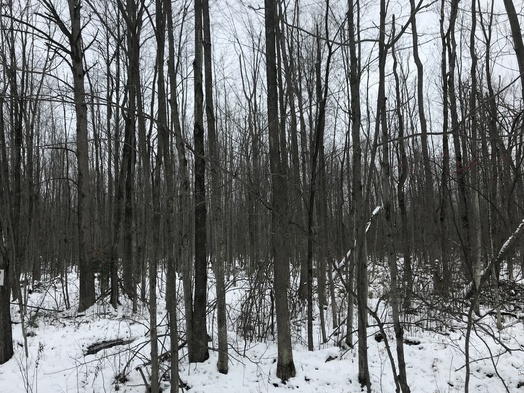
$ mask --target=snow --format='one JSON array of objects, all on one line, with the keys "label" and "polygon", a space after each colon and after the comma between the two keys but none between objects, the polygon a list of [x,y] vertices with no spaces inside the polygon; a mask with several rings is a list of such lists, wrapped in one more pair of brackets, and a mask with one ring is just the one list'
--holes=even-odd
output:
[{"label": "snow", "polygon": [[501,258],[508,250],[511,246],[514,241],[515,237],[520,236],[521,232],[523,231],[524,225],[524,221],[523,219],[517,228],[509,238],[505,241],[500,250],[497,258]]},{"label": "snow", "polygon": [[[101,301],[81,315],[72,310],[65,310],[61,283],[56,282],[46,290],[28,295],[28,304],[38,308],[30,308],[28,317],[32,317],[27,330],[32,333],[27,338],[29,357],[25,357],[20,319],[17,306],[13,306],[12,313],[14,322],[15,356],[0,368],[0,392],[60,393],[65,392],[145,392],[145,385],[137,366],[148,376],[149,344],[148,308],[144,306],[136,314],[132,314],[130,304],[124,303],[117,311]],[[217,353],[211,349],[209,361],[198,364],[188,364],[185,349],[180,350],[180,379],[190,387],[190,393],[249,393],[293,391],[307,393],[314,392],[355,393],[361,391],[358,381],[358,350],[339,348],[333,340],[323,345],[318,342],[318,332],[315,352],[308,352],[303,343],[306,336],[305,327],[294,323],[294,357],[297,374],[285,384],[275,377],[277,347],[273,339],[262,342],[245,342],[232,328],[229,332],[230,354],[229,374],[223,375],[216,371]],[[465,381],[464,349],[465,329],[457,322],[457,328],[449,328],[440,332],[424,329],[412,323],[406,324],[405,336],[412,345],[405,345],[408,381],[412,392],[421,393],[448,392],[463,392]],[[484,329],[474,331],[471,338],[471,373],[470,392],[505,392],[518,392],[524,384],[524,328],[522,320],[508,320],[505,329],[499,333],[495,328],[495,322],[486,317],[482,321]],[[370,326],[368,330],[369,362],[373,392],[396,392],[384,341],[378,342],[373,338],[378,328]],[[169,350],[169,341],[166,336],[165,304],[160,299],[158,310],[160,349],[162,353]],[[94,343],[118,338],[129,340],[127,344],[105,349],[93,355],[86,355],[87,347]],[[230,314],[241,308],[237,304],[243,297],[242,285],[230,288],[227,296]],[[73,278],[69,281],[72,305],[75,301],[77,283]],[[165,392],[169,390],[169,379],[165,377],[160,383]],[[394,333],[388,330],[388,339],[394,352]],[[162,362],[161,374],[168,371],[169,362]],[[210,313],[209,324],[214,322],[213,313]],[[216,339],[216,333],[211,330],[212,339]],[[493,331],[492,335],[485,334],[485,330]],[[216,342],[210,342],[211,347],[216,348]],[[163,293],[160,287],[159,294],[162,299]],[[214,295],[211,286],[210,299]]]},{"label": "snow", "polygon": [[382,206],[377,206],[373,211],[369,220],[366,225],[365,232],[367,233],[371,227],[372,223],[372,221],[378,214],[382,209]]},{"label": "snow", "polygon": [[375,208],[372,213],[372,216],[376,216],[380,211],[382,208],[382,206],[379,206],[375,207]]}]

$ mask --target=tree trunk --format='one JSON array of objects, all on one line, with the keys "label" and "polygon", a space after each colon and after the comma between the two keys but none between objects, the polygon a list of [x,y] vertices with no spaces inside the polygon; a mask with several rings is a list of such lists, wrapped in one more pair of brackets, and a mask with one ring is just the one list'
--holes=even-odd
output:
[{"label": "tree trunk", "polygon": [[[390,268],[390,282],[391,294],[390,298],[396,343],[396,349],[398,364],[398,381],[398,385],[403,393],[409,393],[410,389],[407,380],[406,365],[404,351],[404,330],[400,320],[400,305],[401,301],[400,288],[398,282],[397,258],[396,254],[394,234],[394,217],[393,198],[391,194],[391,180],[389,143],[388,138],[389,136],[386,113],[385,96],[381,97],[379,95],[379,99],[383,99],[382,108],[380,112],[382,132],[383,152],[382,164],[383,174],[382,184],[383,192],[383,201],[385,213],[386,226],[387,256]],[[404,122],[401,106],[402,106],[402,98],[400,92],[400,81],[397,70],[398,64],[394,45],[392,51],[394,64],[393,71],[395,79],[396,105],[396,109],[399,133],[399,142],[401,145],[402,157],[401,166],[408,166],[403,144]],[[401,185],[404,181],[406,176],[404,172],[408,169],[404,167],[401,175],[404,179],[399,180],[399,195],[404,193]],[[402,214],[402,226],[405,227],[405,210]],[[385,6],[385,0],[381,0],[381,5]],[[385,28],[385,23],[381,24],[381,30]],[[379,40],[379,47],[384,43]],[[381,73],[381,77],[385,77],[385,74]],[[385,8],[383,18],[385,19]],[[410,258],[408,252],[406,257]],[[406,231],[403,227],[402,232]],[[395,30],[393,26],[393,35]],[[393,17],[393,25],[395,21]],[[405,234],[403,238],[405,241]]]},{"label": "tree trunk", "polygon": [[[480,163],[477,161],[477,134],[478,130],[477,123],[477,66],[478,60],[475,49],[476,37],[475,38],[477,21],[476,8],[477,0],[471,0],[471,17],[472,24],[470,34],[470,46],[471,66],[470,70],[471,80],[471,86],[469,108],[471,140],[471,159],[470,196],[470,223],[469,228],[470,232],[469,236],[470,240],[469,247],[473,280],[473,287],[475,291],[470,308],[479,314],[479,306],[478,301],[480,293],[480,284],[482,263],[481,246],[481,231],[479,197],[478,193],[479,187],[479,171],[478,167]],[[470,342],[471,330],[475,321],[471,311],[468,314],[467,329],[465,337],[465,368],[466,372],[465,381],[465,393],[469,393],[469,384],[471,376],[470,353]]]},{"label": "tree trunk", "polygon": [[[285,74],[286,92],[287,103],[289,106],[289,130],[288,128],[290,147],[290,180],[289,199],[291,204],[293,225],[290,229],[290,235],[293,240],[292,247],[295,247],[295,259],[291,261],[292,267],[294,260],[299,267],[300,273],[298,296],[302,301],[306,300],[307,294],[307,257],[304,259],[304,251],[306,247],[304,243],[303,229],[305,226],[304,210],[302,192],[302,185],[300,172],[301,164],[298,145],[298,137],[299,117],[303,119],[303,115],[298,113],[296,101],[300,101],[303,93],[300,84],[297,80],[296,59],[301,47],[298,44],[295,50],[295,29],[292,28],[285,31],[287,24],[287,15],[283,14],[281,18],[281,28],[287,39],[279,39],[280,51]],[[294,16],[300,12],[298,1],[295,5]]]},{"label": "tree trunk", "polygon": [[[0,282],[0,359],[0,364],[7,362],[13,355],[13,347],[11,323],[10,304],[9,265],[7,257],[5,254],[5,248],[1,244],[0,255],[0,271],[2,275],[3,283]],[[0,231],[3,235],[3,230]]]},{"label": "tree trunk", "polygon": [[[178,182],[179,186],[177,228],[175,257],[177,261],[177,266],[181,271],[183,287],[186,329],[186,337],[189,354],[193,352],[194,343],[193,336],[193,302],[190,253],[190,242],[189,235],[191,226],[190,221],[190,183],[188,171],[188,163],[180,118],[177,89],[178,84],[177,79],[177,68],[175,65],[175,46],[174,33],[172,23],[172,14],[168,14],[168,35],[169,53],[168,68],[171,91],[171,99],[170,101],[174,135],[178,161]],[[183,52],[178,46],[178,53]],[[179,40],[179,45],[183,41]],[[185,15],[183,21],[185,23]]]},{"label": "tree trunk", "polygon": [[211,37],[211,32],[208,0],[202,0],[204,39],[205,90],[206,110],[206,115],[208,130],[208,136],[211,176],[211,238],[210,253],[216,281],[217,311],[218,339],[218,355],[217,368],[220,373],[227,374],[228,370],[227,320],[224,275],[225,252],[224,247],[224,218],[222,206],[222,177],[220,171],[220,157],[214,112]]},{"label": "tree trunk", "polygon": [[[10,306],[10,276],[8,247],[4,244],[4,240],[9,238],[10,225],[6,222],[7,214],[2,213],[0,217],[0,270],[3,270],[1,277],[4,283],[0,285],[0,364],[7,362],[13,355],[13,345]],[[9,164],[8,160],[4,118],[0,115],[0,211],[5,212],[10,212],[9,189]],[[0,94],[0,109],[4,109],[5,98],[3,90]]]},{"label": "tree trunk", "polygon": [[452,0],[451,5],[447,45],[448,53],[448,94],[450,107],[451,125],[453,144],[455,156],[455,165],[458,193],[458,200],[460,225],[458,231],[459,239],[463,252],[463,266],[470,279],[472,274],[471,266],[469,232],[468,201],[464,164],[463,147],[461,144],[460,126],[458,114],[457,96],[455,86],[455,76],[457,51],[457,45],[455,37],[455,29],[458,12],[458,0]]},{"label": "tree trunk", "polygon": [[195,271],[193,319],[192,331],[194,344],[193,352],[189,354],[189,362],[203,362],[209,358],[207,342],[207,322],[206,318],[207,296],[207,230],[206,226],[207,216],[205,180],[205,164],[203,109],[203,83],[202,70],[203,58],[202,20],[203,16],[202,9],[202,0],[195,0],[194,8],[195,18],[195,58],[193,63],[194,75],[194,109],[195,113],[194,128],[194,210],[195,213],[194,222]]},{"label": "tree trunk", "polygon": [[274,272],[274,284],[277,325],[278,352],[276,376],[284,381],[295,376],[296,372],[292,352],[287,291],[289,283],[289,256],[287,247],[288,223],[288,203],[286,170],[283,166],[282,156],[286,151],[282,151],[279,118],[278,103],[277,78],[276,40],[278,27],[277,8],[277,0],[265,0],[266,65],[268,118],[269,130],[269,146],[272,192],[272,234],[271,238]]},{"label": "tree trunk", "polygon": [[512,0],[503,0],[506,11],[508,18],[510,24],[514,47],[515,52],[518,64],[521,83],[522,98],[524,98],[524,44],[522,36],[522,33],[519,21],[519,16],[516,11]]},{"label": "tree trunk", "polygon": [[[178,246],[180,241],[175,234],[175,225],[173,221],[175,210],[175,188],[174,159],[171,150],[171,139],[168,134],[168,139],[164,141],[166,154],[166,171],[169,214],[171,218],[168,222],[169,245],[168,256],[169,263],[168,268],[168,288],[169,288],[167,305],[169,317],[169,328],[171,352],[171,367],[170,380],[171,384],[170,389],[171,393],[179,393],[179,386],[178,363],[179,365],[178,324],[177,305],[178,301],[177,284],[177,269],[180,258]],[[168,55],[168,71],[170,103],[170,108],[172,127],[175,131],[175,139],[180,130],[179,117],[177,101],[174,35],[172,2],[169,0],[163,0],[163,5],[167,23]],[[177,222],[179,227],[185,224],[182,222]],[[183,17],[182,23],[186,20]]]},{"label": "tree trunk", "polygon": [[428,143],[427,126],[424,91],[424,68],[419,53],[419,48],[417,24],[415,15],[417,8],[414,0],[410,0],[411,13],[413,16],[411,21],[413,49],[413,56],[417,70],[417,106],[420,125],[422,158],[424,169],[424,207],[424,220],[425,224],[420,227],[423,233],[422,236],[424,247],[428,249],[430,264],[435,264],[436,252],[434,244],[435,230],[435,211],[434,206],[435,200],[434,196],[433,179],[430,160]]},{"label": "tree trunk", "polygon": [[348,19],[348,38],[350,54],[350,83],[351,105],[351,131],[353,148],[352,163],[353,184],[352,193],[352,198],[354,209],[354,231],[353,235],[354,241],[354,248],[351,256],[355,262],[357,284],[358,324],[358,351],[359,355],[358,368],[358,382],[370,392],[371,387],[368,363],[367,342],[367,317],[368,285],[366,251],[365,212],[365,205],[363,196],[362,165],[361,122],[360,93],[360,65],[357,53],[359,46],[356,35],[358,31],[359,9],[358,0],[349,0]]},{"label": "tree trunk", "polygon": [[85,73],[83,66],[84,60],[84,49],[82,40],[81,9],[81,0],[69,0],[69,13],[71,20],[71,31],[68,38],[71,50],[71,54],[76,122],[77,147],[76,152],[77,161],[78,213],[78,248],[80,280],[79,301],[78,312],[84,311],[95,303],[95,294],[94,279],[92,267],[92,258],[90,224],[90,217],[92,212],[90,206],[90,188],[88,130],[87,107],[84,81]]},{"label": "tree trunk", "polygon": [[[434,287],[443,294],[446,294],[451,284],[451,273],[449,249],[448,228],[448,211],[450,203],[449,198],[450,159],[449,140],[449,104],[448,87],[446,79],[448,66],[447,61],[447,35],[444,30],[445,17],[444,19],[446,1],[442,0],[441,7],[440,32],[442,47],[441,72],[443,97],[442,127],[443,129],[442,148],[442,162],[440,194],[439,197],[440,204],[439,209],[440,243],[440,252],[442,271],[441,280],[434,279]],[[433,272],[435,277],[438,272]]]},{"label": "tree trunk", "polygon": [[326,328],[325,311],[327,309],[326,294],[326,270],[331,264],[327,262],[332,259],[329,251],[330,237],[330,229],[328,224],[329,220],[327,207],[328,199],[326,183],[326,165],[327,167],[324,148],[324,144],[322,143],[319,154],[319,176],[318,180],[319,186],[319,198],[317,198],[319,230],[319,246],[317,274],[317,286],[319,315],[321,332],[321,343],[327,343],[328,339]]}]

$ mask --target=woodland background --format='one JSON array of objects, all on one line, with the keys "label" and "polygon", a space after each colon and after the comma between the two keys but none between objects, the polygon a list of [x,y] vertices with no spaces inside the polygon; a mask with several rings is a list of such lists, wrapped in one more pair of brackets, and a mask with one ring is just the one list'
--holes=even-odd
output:
[{"label": "woodland background", "polygon": [[[359,382],[371,392],[367,355],[368,321],[381,319],[368,305],[370,280],[380,271],[395,338],[394,381],[399,391],[409,392],[403,355],[403,333],[408,315],[445,325],[446,315],[463,315],[467,333],[482,316],[481,305],[496,316],[497,329],[504,329],[504,314],[513,315],[522,291],[524,192],[522,165],[524,157],[524,48],[521,31],[523,3],[492,1],[303,1],[113,0],[36,0],[0,3],[0,268],[7,272],[0,293],[0,364],[12,358],[10,300],[17,300],[25,324],[27,288],[54,276],[66,281],[71,268],[79,273],[80,287],[78,302],[66,301],[81,313],[103,298],[116,308],[123,297],[131,299],[134,312],[143,304],[149,305],[151,329],[151,391],[158,391],[158,365],[156,291],[158,279],[166,280],[171,343],[172,381],[177,381],[178,345],[187,345],[190,363],[208,359],[206,309],[217,307],[219,372],[229,371],[225,289],[239,277],[248,277],[249,287],[239,328],[244,338],[259,340],[278,337],[278,377],[285,381],[295,376],[290,321],[298,308],[307,310],[307,347],[314,350],[313,322],[318,323],[325,343],[337,332],[338,346],[359,346]],[[216,282],[216,303],[208,304],[208,273]],[[427,310],[442,310],[438,319]],[[176,318],[185,321],[180,330]]]}]

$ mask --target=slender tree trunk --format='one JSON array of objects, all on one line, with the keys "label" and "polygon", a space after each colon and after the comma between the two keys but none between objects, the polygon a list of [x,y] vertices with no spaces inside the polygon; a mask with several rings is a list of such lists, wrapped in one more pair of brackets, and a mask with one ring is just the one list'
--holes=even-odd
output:
[{"label": "slender tree trunk", "polygon": [[464,163],[463,149],[460,132],[461,126],[459,122],[458,113],[457,96],[455,86],[455,75],[457,56],[457,45],[455,37],[455,30],[458,13],[458,0],[452,0],[449,23],[447,48],[448,48],[448,94],[450,107],[451,125],[451,129],[455,158],[455,172],[457,181],[459,214],[460,224],[458,233],[463,252],[465,272],[471,277],[472,273],[471,266],[469,232],[468,201]]},{"label": "slender tree trunk", "polygon": [[371,387],[368,363],[367,342],[367,317],[368,285],[366,251],[365,212],[365,205],[363,196],[362,165],[361,123],[360,92],[360,65],[358,55],[359,45],[356,35],[358,31],[357,25],[359,18],[359,10],[358,1],[348,0],[348,38],[350,54],[350,84],[351,106],[351,131],[353,148],[352,163],[353,184],[352,193],[352,199],[354,207],[354,248],[352,257],[355,262],[357,285],[356,289],[358,309],[358,341],[359,365],[358,377],[360,385],[366,388],[371,393]]},{"label": "slender tree trunk", "polygon": [[[420,124],[422,157],[424,169],[424,212],[425,224],[421,226],[422,233],[422,239],[426,249],[427,247],[431,265],[436,262],[434,260],[436,257],[434,247],[434,224],[434,201],[433,174],[432,174],[428,143],[427,126],[424,92],[424,69],[423,64],[420,58],[418,37],[417,18],[414,16],[417,8],[414,0],[410,0],[411,12],[413,16],[411,21],[413,49],[413,56],[417,70],[417,101],[418,115]],[[407,287],[413,284],[407,282],[412,278],[408,276],[406,282]]]},{"label": "slender tree trunk", "polygon": [[[386,235],[388,259],[390,268],[391,308],[396,341],[396,348],[398,364],[398,384],[403,393],[409,393],[410,389],[407,381],[406,366],[404,351],[404,330],[400,320],[400,304],[401,300],[400,289],[398,282],[398,278],[397,259],[395,247],[394,230],[394,217],[393,198],[391,194],[391,181],[389,144],[388,137],[389,137],[386,113],[385,96],[378,99],[384,99],[380,113],[381,120],[383,149],[382,166],[383,174],[382,184],[384,205],[386,224]],[[395,51],[395,47],[393,45],[392,50],[394,64],[393,71],[395,79],[396,91],[396,111],[398,119],[399,139],[403,153],[401,165],[407,165],[403,143],[404,126],[401,105],[400,82],[397,71],[398,63]],[[381,0],[381,4],[385,7],[385,0]],[[385,23],[381,24],[381,29],[385,27]],[[393,25],[396,23],[393,17]],[[393,26],[393,36],[395,30]],[[386,75],[381,73],[381,77]],[[402,194],[404,190],[399,190]],[[403,174],[404,179],[406,175]]]},{"label": "slender tree trunk", "polygon": [[[504,0],[504,4],[510,25],[512,34],[514,49],[518,63],[521,86],[521,99],[524,99],[524,45],[521,26],[520,25],[519,18],[512,0]],[[515,182],[518,186],[517,192],[522,206],[523,196],[524,198],[524,186],[520,172],[515,168]],[[520,124],[518,132],[520,135],[520,145],[522,142],[522,136],[524,133],[524,122],[520,120]],[[524,245],[522,245],[519,252],[524,255]],[[521,258],[521,265],[524,269],[524,258]],[[510,269],[510,275],[513,275],[513,271]]]},{"label": "slender tree trunk", "polygon": [[480,283],[480,278],[482,266],[482,245],[479,192],[480,188],[479,172],[480,158],[477,144],[478,134],[477,93],[477,69],[478,59],[475,48],[476,40],[476,23],[477,19],[476,0],[471,0],[472,24],[470,35],[471,77],[470,108],[471,150],[471,182],[470,186],[471,208],[471,223],[470,227],[471,231],[470,237],[471,241],[470,250],[472,259],[473,275],[474,281],[477,288]]},{"label": "slender tree trunk", "polygon": [[135,181],[136,141],[135,130],[133,126],[130,137],[129,149],[130,151],[125,164],[127,167],[126,171],[125,186],[124,212],[123,229],[123,288],[126,295],[132,300],[134,307],[134,311],[136,311],[136,266],[134,252],[134,229],[133,229],[135,218],[134,200],[135,196]]},{"label": "slender tree trunk", "polygon": [[140,159],[140,171],[138,180],[141,182],[143,199],[142,207],[138,216],[137,214],[137,248],[135,278],[137,284],[141,282],[141,289],[140,298],[142,302],[146,302],[146,290],[147,264],[150,258],[150,241],[153,231],[151,218],[153,215],[152,206],[152,202],[149,197],[152,193],[152,185],[151,156],[150,152],[151,144],[150,137],[146,131],[146,117],[144,113],[143,95],[140,86],[140,65],[139,61],[140,57],[140,34],[142,26],[142,22],[141,15],[138,11],[134,0],[127,0],[127,8],[132,27],[128,29],[128,40],[131,40],[129,57],[129,62],[133,64],[132,70],[136,88],[133,90],[136,97],[136,114],[138,141],[138,152]]},{"label": "slender tree trunk", "polygon": [[[320,153],[323,149],[325,125],[326,104],[328,91],[328,84],[332,52],[332,45],[328,43],[328,53],[324,78],[322,78],[321,71],[321,53],[320,40],[317,38],[316,59],[316,96],[318,104],[317,116],[315,123],[312,151],[308,209],[308,249],[307,258],[308,274],[307,278],[308,288],[307,294],[308,304],[308,350],[313,351],[313,247],[314,235],[313,231],[314,221],[315,198],[318,185],[318,180]],[[326,20],[329,10],[329,2],[326,3]],[[326,34],[328,33],[327,20],[326,21]],[[321,84],[324,79],[324,85]],[[320,259],[325,256],[319,256]]]},{"label": "slender tree trunk", "polygon": [[442,127],[443,127],[442,150],[442,165],[440,194],[439,198],[440,202],[439,216],[440,232],[440,253],[442,268],[442,284],[437,280],[433,280],[437,290],[447,293],[451,282],[451,270],[449,258],[448,221],[449,196],[450,160],[449,137],[449,101],[447,80],[447,43],[448,35],[444,30],[445,0],[442,0],[441,6],[440,25],[440,31],[442,46],[441,73],[442,82],[443,100]]},{"label": "slender tree trunk", "polygon": [[[171,385],[170,389],[171,393],[178,393],[179,389],[179,383],[178,366],[179,362],[178,327],[177,305],[178,301],[177,284],[177,270],[181,257],[181,244],[183,240],[173,232],[175,229],[175,224],[170,221],[168,231],[171,245],[168,251],[169,264],[168,269],[169,279],[168,284],[169,290],[167,306],[168,306],[170,334],[171,354]],[[170,108],[172,127],[174,131],[175,144],[177,144],[176,138],[181,134],[178,109],[178,104],[175,59],[175,50],[172,3],[171,0],[163,0],[163,7],[165,11],[167,24],[168,54],[168,75],[170,91]],[[166,171],[168,200],[170,216],[174,215],[175,207],[175,188],[174,159],[171,151],[169,134],[164,147],[167,154],[166,160]],[[182,146],[182,150],[179,154],[179,172],[186,169],[181,166],[186,164],[185,157],[185,153]],[[188,192],[184,188],[181,181],[180,188],[180,193]],[[182,222],[178,222],[179,231],[184,225],[183,219]],[[185,13],[182,19],[183,24],[185,21]]]},{"label": "slender tree trunk", "polygon": [[522,98],[524,98],[524,44],[523,40],[522,33],[519,21],[519,16],[516,11],[515,7],[512,0],[503,0],[506,11],[508,18],[510,24],[514,47],[515,52],[518,64],[521,83],[522,94]]},{"label": "slender tree trunk", "polygon": [[[300,173],[300,158],[298,144],[298,136],[299,116],[296,101],[299,100],[303,93],[297,80],[296,59],[296,53],[300,53],[300,46],[295,44],[296,39],[294,29],[289,29],[285,34],[287,39],[280,38],[280,51],[285,74],[287,103],[289,106],[289,127],[288,131],[290,140],[290,202],[292,205],[292,221],[294,225],[290,228],[295,250],[295,260],[298,264],[300,269],[300,277],[298,295],[303,302],[307,296],[307,257],[304,259],[303,250],[307,248],[304,244],[303,228],[305,227],[304,210],[302,192],[302,185]],[[299,6],[299,2],[295,2],[295,6],[293,23],[298,23]],[[281,30],[285,31],[287,21],[284,19],[288,16],[284,13],[281,18]]]},{"label": "slender tree trunk", "polygon": [[203,56],[202,17],[203,19],[202,0],[195,0],[194,6],[195,20],[195,58],[193,63],[194,73],[194,110],[195,114],[194,133],[194,205],[195,216],[194,220],[195,274],[194,292],[193,323],[192,327],[194,344],[193,352],[189,354],[189,362],[202,362],[208,359],[206,308],[207,304],[207,231],[206,227],[207,215],[205,179],[205,164],[203,110],[203,79],[202,74]]},{"label": "slender tree trunk", "polygon": [[[470,221],[469,230],[471,231],[469,237],[470,238],[469,249],[473,273],[473,286],[475,291],[470,308],[478,314],[479,306],[478,301],[480,293],[481,265],[481,231],[479,199],[478,190],[479,190],[478,171],[479,162],[476,161],[478,157],[477,152],[477,135],[478,131],[477,122],[477,66],[478,60],[475,49],[476,39],[476,27],[477,19],[476,4],[477,0],[471,0],[471,17],[472,24],[470,33],[471,79],[471,86],[469,107],[470,113],[471,153],[472,164],[470,166],[471,173],[470,204]],[[466,366],[465,387],[465,393],[469,393],[469,384],[471,375],[470,354],[470,341],[471,331],[475,322],[471,310],[468,314],[467,329],[465,339],[465,362]]]},{"label": "slender tree trunk", "polygon": [[204,39],[205,93],[208,136],[212,188],[211,193],[211,243],[210,252],[216,280],[217,312],[218,338],[218,357],[217,368],[220,373],[227,374],[228,369],[227,319],[224,274],[225,253],[224,248],[224,229],[223,225],[224,219],[222,204],[222,178],[219,167],[220,159],[214,112],[211,37],[211,32],[208,0],[202,0]]},{"label": "slender tree trunk", "polygon": [[92,267],[90,221],[91,210],[90,205],[90,188],[89,159],[88,134],[87,102],[84,82],[85,78],[84,61],[84,51],[82,38],[81,9],[81,0],[69,0],[69,13],[71,21],[71,30],[68,38],[71,50],[74,96],[74,102],[76,118],[76,127],[77,145],[76,153],[77,159],[78,215],[78,236],[79,240],[78,247],[80,279],[79,302],[78,311],[82,312],[95,303],[95,296],[94,277]]},{"label": "slender tree trunk", "polygon": [[[161,190],[165,179],[168,175],[167,169],[162,177],[163,168],[168,166],[169,143],[167,117],[167,104],[165,88],[164,66],[166,14],[163,9],[163,0],[156,0],[155,5],[157,10],[155,19],[156,29],[157,55],[156,59],[158,108],[157,117],[158,144],[153,177],[152,198],[154,221],[154,245],[153,257],[149,262],[149,305],[151,350],[151,382],[150,389],[151,393],[156,393],[160,392],[159,381],[158,334],[157,323],[157,278],[159,262],[164,256],[161,251],[162,237],[164,230],[162,223],[163,211]],[[168,217],[166,224],[171,222]],[[167,214],[169,215],[169,207]],[[172,263],[168,261],[168,265]]]},{"label": "slender tree trunk", "polygon": [[[0,250],[0,270],[2,274],[2,278],[3,282],[0,282],[0,352],[0,364],[7,362],[13,355],[13,347],[11,323],[10,304],[10,279],[9,274],[10,274],[8,258],[5,248],[2,243]],[[0,233],[3,234],[3,227]]]},{"label": "slender tree trunk", "polygon": [[[14,355],[13,347],[10,304],[10,280],[11,278],[9,266],[10,258],[8,251],[8,247],[4,244],[4,239],[9,239],[9,226],[6,220],[7,214],[2,214],[0,218],[0,266],[1,274],[0,291],[0,365],[6,362]],[[9,193],[9,167],[6,145],[4,116],[0,116],[0,211],[5,212],[10,212]],[[5,100],[4,91],[0,95],[0,108],[3,109]]]},{"label": "slender tree trunk", "polygon": [[[11,160],[10,184],[11,184],[10,190],[11,194],[9,211],[11,228],[13,257],[11,265],[11,271],[13,282],[11,286],[13,299],[22,303],[24,300],[20,298],[18,288],[16,284],[23,271],[26,246],[23,235],[24,229],[22,217],[22,209],[23,195],[22,191],[23,155],[24,146],[23,142],[24,126],[22,117],[26,106],[22,97],[24,84],[23,77],[19,77],[17,70],[12,66],[7,73],[7,82],[11,85],[9,91],[11,96],[9,114],[9,122],[10,126],[12,147],[10,156]],[[8,35],[9,44],[8,45],[9,56],[12,60],[16,59],[18,54],[14,29],[16,28],[11,21],[11,30]],[[8,10],[13,13],[13,8],[11,5]],[[22,60],[25,63],[25,54]]]},{"label": "slender tree trunk", "polygon": [[326,183],[326,161],[324,149],[324,144],[322,143],[319,154],[319,176],[318,180],[319,194],[319,198],[317,198],[318,211],[319,233],[319,255],[317,271],[317,286],[319,314],[322,342],[325,343],[328,341],[326,326],[325,309],[327,309],[326,294],[326,270],[331,264],[327,262],[332,258],[329,249],[330,230],[328,224],[329,220],[327,207],[328,199]]},{"label": "slender tree trunk", "polygon": [[124,142],[122,162],[120,166],[120,172],[117,179],[116,200],[116,205],[114,211],[112,244],[111,248],[110,259],[111,291],[110,301],[113,308],[117,308],[119,300],[119,289],[118,266],[120,243],[122,231],[122,223],[124,220],[124,212],[126,196],[125,193],[126,179],[129,175],[128,172],[129,166],[127,161],[131,159],[131,147],[132,145],[130,128],[128,123],[134,119],[134,108],[133,114],[126,116],[126,130]]},{"label": "slender tree trunk", "polygon": [[271,238],[274,272],[274,285],[277,322],[277,334],[278,346],[277,369],[276,376],[284,381],[295,376],[296,372],[292,352],[287,291],[289,283],[289,258],[287,245],[288,225],[288,203],[286,169],[283,165],[282,155],[286,153],[282,150],[279,120],[277,82],[276,40],[278,25],[276,0],[265,0],[265,26],[266,48],[266,73],[268,93],[267,98],[269,130],[269,144],[272,191],[272,234]]},{"label": "slender tree trunk", "polygon": [[[183,287],[186,330],[186,337],[189,354],[194,352],[193,325],[193,288],[191,275],[192,275],[190,251],[190,230],[191,226],[190,219],[190,183],[188,165],[188,161],[186,156],[185,141],[180,119],[179,102],[179,98],[177,92],[177,65],[175,65],[175,46],[174,33],[172,27],[172,15],[168,19],[168,27],[169,55],[168,67],[171,90],[171,111],[178,162],[178,181],[179,187],[177,228],[178,232],[176,242],[177,249],[175,253],[182,276]],[[178,46],[178,53],[183,52]],[[183,41],[179,38],[179,45]],[[185,13],[182,21],[185,22]]]},{"label": "slender tree trunk", "polygon": [[[485,65],[486,85],[488,90],[487,103],[488,110],[486,123],[490,138],[490,152],[485,151],[485,156],[490,156],[491,171],[490,176],[491,191],[489,197],[490,202],[489,213],[489,233],[491,250],[490,259],[494,258],[495,251],[501,248],[503,238],[503,231],[500,224],[501,218],[497,208],[501,205],[501,196],[504,191],[504,182],[500,179],[503,175],[504,170],[499,170],[499,164],[502,151],[506,156],[505,147],[500,138],[497,126],[498,122],[498,118],[497,97],[494,92],[492,78],[492,65],[491,54],[492,36],[494,16],[494,2],[492,2],[487,25],[483,22],[483,18],[480,18],[484,39],[486,51],[485,58]],[[497,306],[497,328],[502,331],[503,327],[501,309],[499,282],[500,269],[493,269],[493,284],[495,295],[495,302]],[[508,269],[511,273],[512,268],[508,265]],[[511,168],[506,168],[506,173],[507,171]]]}]

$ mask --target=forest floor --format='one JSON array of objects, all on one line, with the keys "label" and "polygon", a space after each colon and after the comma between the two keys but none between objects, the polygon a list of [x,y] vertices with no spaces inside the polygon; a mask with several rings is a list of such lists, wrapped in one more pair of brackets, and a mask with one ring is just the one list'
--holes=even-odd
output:
[{"label": "forest floor", "polygon": [[[138,313],[132,314],[130,304],[124,304],[115,311],[106,302],[99,302],[85,313],[79,314],[72,308],[66,311],[62,281],[56,279],[27,294],[29,309],[26,317],[27,335],[27,357],[25,351],[18,306],[12,306],[15,347],[15,356],[0,368],[0,393],[124,392],[135,393],[146,391],[144,379],[149,375],[149,320],[147,307],[141,307]],[[315,333],[316,350],[310,353],[304,343],[307,334],[298,317],[293,323],[296,376],[284,384],[275,377],[277,349],[275,341],[267,339],[262,342],[246,341],[234,331],[229,332],[229,373],[225,376],[216,371],[217,352],[210,350],[210,360],[200,364],[188,364],[184,348],[180,352],[181,356],[179,374],[186,391],[193,393],[209,393],[278,392],[292,390],[299,392],[327,392],[354,393],[362,391],[357,380],[358,362],[357,349],[341,349],[334,340],[319,345],[320,333]],[[465,324],[459,321],[438,332],[418,327],[406,328],[405,334],[409,342],[405,347],[408,382],[413,393],[465,392]],[[503,331],[498,332],[491,315],[487,315],[473,332],[470,347],[470,392],[524,392],[524,319],[507,317]],[[375,336],[379,329],[369,326],[369,363],[373,392],[395,392],[390,362],[384,340],[376,341]],[[240,306],[245,291],[238,284],[229,288],[227,296],[230,322],[234,323],[234,316]],[[169,339],[165,336],[167,324],[164,299],[160,297],[158,311],[160,350],[163,354],[169,350]],[[78,283],[72,278],[69,283],[71,303],[75,304]],[[394,355],[394,334],[389,329],[387,334]],[[165,391],[169,391],[169,380],[166,376],[160,384]],[[210,347],[216,347],[216,334],[211,331]],[[169,361],[161,362],[162,371],[168,374]],[[210,324],[216,319],[212,311],[209,315]],[[159,287],[159,295],[165,293],[165,288]],[[91,347],[101,343],[100,347]]]}]

